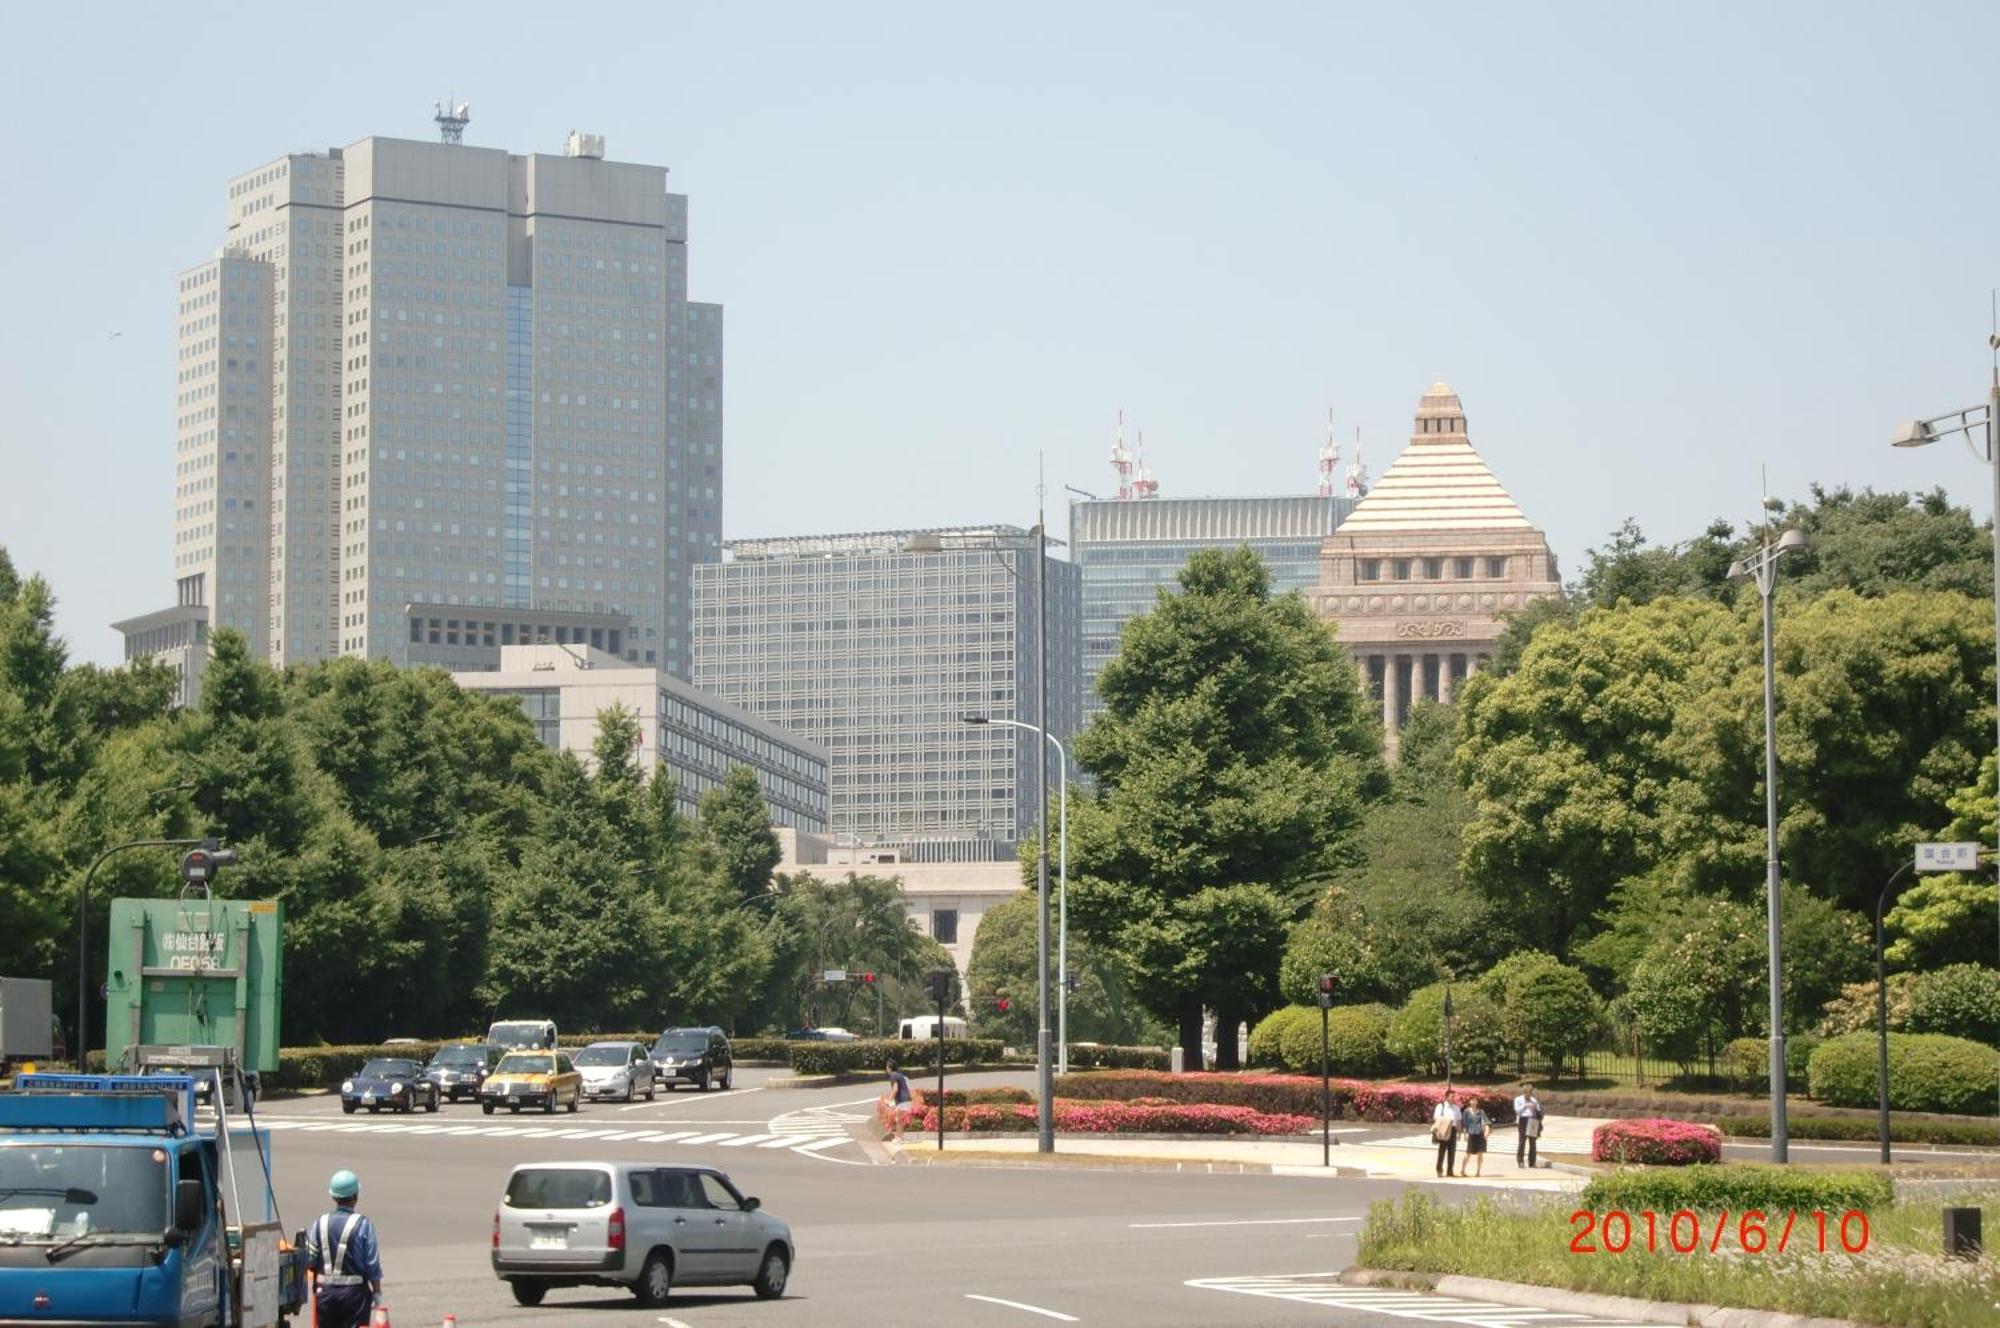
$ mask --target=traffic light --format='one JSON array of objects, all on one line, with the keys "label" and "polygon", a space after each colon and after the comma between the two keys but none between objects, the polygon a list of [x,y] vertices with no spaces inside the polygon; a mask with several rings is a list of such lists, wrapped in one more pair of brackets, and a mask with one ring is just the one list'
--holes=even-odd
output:
[{"label": "traffic light", "polygon": [[940,1005],[946,1005],[951,997],[953,987],[954,971],[947,969],[930,970],[926,975],[926,989],[932,1001]]},{"label": "traffic light", "polygon": [[183,884],[189,886],[210,886],[218,869],[223,866],[236,864],[237,856],[234,850],[220,848],[214,840],[203,847],[194,849],[184,854],[180,864],[180,873]]},{"label": "traffic light", "polygon": [[1317,980],[1317,995],[1318,1003],[1323,1009],[1331,1006],[1335,988],[1335,975],[1331,973],[1322,973]]},{"label": "traffic light", "polygon": [[1076,993],[1080,988],[1080,973],[1072,970],[1065,973],[1063,980],[1065,990],[1070,993]]}]

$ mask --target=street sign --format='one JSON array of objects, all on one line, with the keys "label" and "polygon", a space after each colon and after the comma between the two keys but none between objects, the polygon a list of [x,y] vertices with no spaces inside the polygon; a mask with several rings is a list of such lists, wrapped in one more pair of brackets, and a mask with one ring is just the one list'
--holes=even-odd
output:
[{"label": "street sign", "polygon": [[1932,873],[1966,871],[1976,871],[1981,844],[1972,842],[1940,842],[1936,843],[1919,843],[1916,848],[1915,870],[1920,873]]},{"label": "street sign", "polygon": [[846,981],[848,975],[845,969],[826,969],[823,974],[823,981],[830,983]]}]

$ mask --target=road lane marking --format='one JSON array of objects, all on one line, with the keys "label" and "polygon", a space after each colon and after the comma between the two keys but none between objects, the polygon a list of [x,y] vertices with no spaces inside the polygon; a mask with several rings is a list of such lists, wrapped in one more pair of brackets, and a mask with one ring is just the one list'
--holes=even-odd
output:
[{"label": "road lane marking", "polygon": [[784,1135],[775,1136],[767,1134],[754,1134],[739,1136],[724,1142],[719,1146],[730,1147],[742,1147],[760,1143],[774,1139],[781,1139],[789,1137]]},{"label": "road lane marking", "polygon": [[1336,1223],[1357,1222],[1365,1220],[1362,1216],[1343,1217],[1312,1217],[1308,1218],[1229,1220],[1133,1223],[1128,1224],[1129,1229],[1160,1229],[1181,1228]]},{"label": "road lane marking", "polygon": [[690,1138],[686,1138],[682,1142],[689,1145],[700,1145],[716,1143],[734,1137],[733,1132],[720,1132],[716,1133],[703,1134]]},{"label": "road lane marking", "polygon": [[844,1143],[851,1142],[846,1135],[822,1137],[798,1146],[795,1151],[816,1153],[818,1150]]},{"label": "road lane marking", "polygon": [[637,1102],[627,1105],[621,1105],[617,1109],[621,1111],[630,1111],[667,1105],[672,1102],[696,1103],[716,1100],[748,1092],[761,1091],[757,1088],[747,1087],[743,1089],[731,1088],[724,1090],[712,1090],[707,1093],[696,1092],[691,1096],[684,1097],[678,1094],[669,1094],[665,1089],[661,1089],[662,1100],[647,1102]]},{"label": "road lane marking", "polygon": [[1079,1322],[1079,1318],[1053,1310],[1005,1299],[966,1292],[966,1298],[1016,1309],[1064,1322]]},{"label": "road lane marking", "polygon": [[1183,1284],[1195,1289],[1220,1291],[1336,1308],[1355,1309],[1405,1319],[1488,1328],[1629,1328],[1636,1321],[1479,1301],[1385,1287],[1352,1286],[1339,1282],[1337,1272],[1280,1276],[1191,1279]]},{"label": "road lane marking", "polygon": [[683,1139],[697,1132],[692,1131],[678,1131],[676,1132],[648,1132],[637,1136],[638,1141],[649,1142],[662,1142]]}]

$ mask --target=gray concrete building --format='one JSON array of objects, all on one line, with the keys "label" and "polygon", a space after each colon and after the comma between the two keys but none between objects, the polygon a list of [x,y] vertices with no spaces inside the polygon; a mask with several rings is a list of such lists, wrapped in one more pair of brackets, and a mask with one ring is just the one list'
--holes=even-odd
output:
[{"label": "gray concrete building", "polygon": [[720,785],[731,767],[748,766],[756,775],[774,825],[806,832],[826,830],[828,810],[828,762],[825,750],[652,666],[638,665],[584,645],[510,645],[501,648],[499,669],[454,674],[459,687],[516,699],[531,721],[543,745],[591,759],[600,712],[619,705],[636,717],[640,736],[634,755],[650,777],[664,769],[677,780],[677,798],[684,812],[695,815],[702,794]]},{"label": "gray concrete building", "polygon": [[667,191],[665,167],[605,160],[602,137],[572,133],[561,155],[375,137],[323,153],[294,153],[230,180],[221,253],[181,276],[174,559],[177,606],[205,605],[212,627],[237,626],[276,665],[346,654],[460,668],[497,668],[499,648],[519,640],[582,643],[686,678],[691,566],[721,557],[722,310],[687,299],[687,198]]},{"label": "gray concrete building", "polygon": [[1070,508],[1071,547],[1081,586],[1081,666],[1085,684],[1084,719],[1101,709],[1094,685],[1099,672],[1116,653],[1124,622],[1155,607],[1157,591],[1174,589],[1178,573],[1197,549],[1247,546],[1257,553],[1269,568],[1274,594],[1318,585],[1322,542],[1356,505],[1349,497],[1299,495],[1266,497],[1146,498],[1072,501]]},{"label": "gray concrete building", "polygon": [[[826,748],[830,759],[830,830],[895,850],[902,861],[1003,860],[1036,823],[1037,738],[1006,727],[967,725],[967,714],[1039,723],[1035,542],[1032,533],[1005,525],[728,542],[724,560],[695,568],[694,683],[700,688]],[[1049,728],[1064,742],[1078,727],[1078,569],[1051,555],[1047,561],[1049,648]],[[1057,776],[1051,756],[1051,800]]]}]

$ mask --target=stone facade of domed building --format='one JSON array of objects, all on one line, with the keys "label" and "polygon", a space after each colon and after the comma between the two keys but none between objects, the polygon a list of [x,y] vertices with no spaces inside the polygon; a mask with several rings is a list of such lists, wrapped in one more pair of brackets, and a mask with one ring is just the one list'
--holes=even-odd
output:
[{"label": "stone facade of domed building", "polygon": [[1333,624],[1382,707],[1387,748],[1392,756],[1411,706],[1422,697],[1449,704],[1459,683],[1490,661],[1509,612],[1562,592],[1557,561],[1542,532],[1533,526],[1471,445],[1459,397],[1441,381],[1423,394],[1409,445],[1322,546],[1319,586],[1306,594],[1318,615]]}]

